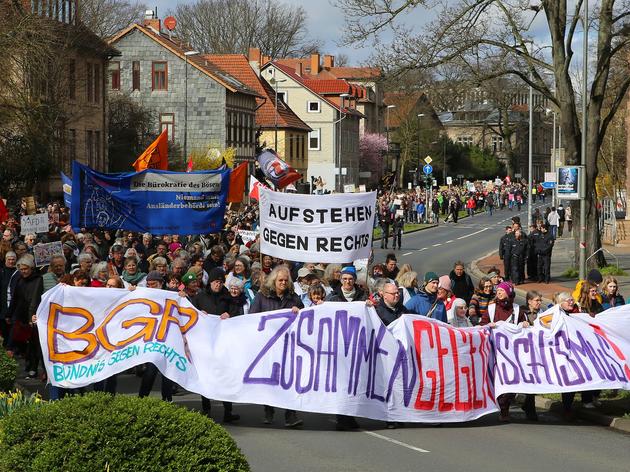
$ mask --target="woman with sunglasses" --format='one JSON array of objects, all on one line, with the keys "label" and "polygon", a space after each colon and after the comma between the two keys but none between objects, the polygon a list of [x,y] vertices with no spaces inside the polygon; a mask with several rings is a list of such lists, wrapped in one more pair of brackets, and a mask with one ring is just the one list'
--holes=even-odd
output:
[{"label": "woman with sunglasses", "polygon": [[495,295],[494,290],[494,285],[492,281],[489,277],[482,277],[479,282],[476,293],[472,296],[469,308],[469,318],[473,326],[478,325],[482,317],[488,315],[488,305]]}]

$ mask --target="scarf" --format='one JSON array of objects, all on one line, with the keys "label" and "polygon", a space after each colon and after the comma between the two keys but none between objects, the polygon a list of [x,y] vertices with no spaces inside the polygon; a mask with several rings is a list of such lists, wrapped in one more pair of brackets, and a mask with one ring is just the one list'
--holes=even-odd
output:
[{"label": "scarf", "polygon": [[121,276],[122,280],[132,285],[136,285],[147,275],[144,273],[139,271],[135,274],[133,275],[129,274],[126,270],[124,270]]},{"label": "scarf", "polygon": [[350,291],[348,292],[342,289],[341,287],[341,291],[343,295],[346,300],[352,302],[356,294],[356,289],[354,288]]}]

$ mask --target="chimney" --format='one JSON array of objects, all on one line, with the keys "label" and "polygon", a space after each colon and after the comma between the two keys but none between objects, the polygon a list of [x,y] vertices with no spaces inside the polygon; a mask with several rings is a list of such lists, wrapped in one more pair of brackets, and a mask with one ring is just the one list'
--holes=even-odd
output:
[{"label": "chimney", "polygon": [[317,75],[320,71],[320,57],[319,53],[313,53],[312,55],[311,53],[310,68],[310,74],[313,75]]},{"label": "chimney", "polygon": [[323,58],[323,68],[325,69],[329,69],[333,67],[334,67],[334,56],[332,55],[324,55]]},{"label": "chimney", "polygon": [[298,76],[302,76],[303,74],[303,65],[301,61],[298,61],[297,66],[295,70],[295,72]]},{"label": "chimney", "polygon": [[259,77],[260,75],[261,61],[262,57],[261,56],[261,52],[259,48],[251,47],[253,48],[249,48],[248,58],[250,66]]},{"label": "chimney", "polygon": [[272,61],[270,56],[262,55],[262,65],[264,65]]},{"label": "chimney", "polygon": [[143,25],[150,27],[159,33],[161,32],[161,21],[154,12],[153,10],[146,10],[143,22]]}]

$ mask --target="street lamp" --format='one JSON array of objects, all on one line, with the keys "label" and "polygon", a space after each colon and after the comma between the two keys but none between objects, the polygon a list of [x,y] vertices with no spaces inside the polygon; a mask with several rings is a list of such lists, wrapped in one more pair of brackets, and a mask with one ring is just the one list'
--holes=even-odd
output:
[{"label": "street lamp", "polygon": [[[388,105],[387,107],[386,114],[387,112],[386,121],[387,121],[386,126],[386,133],[387,153],[387,157],[391,156],[390,155],[390,147],[389,136],[390,122],[389,113],[390,109],[396,108],[396,105],[391,104],[393,105]],[[386,161],[387,163],[387,158]],[[391,170],[391,165],[390,168]]]},{"label": "street lamp", "polygon": [[279,83],[286,82],[287,79],[275,79],[273,76],[269,81],[274,85],[275,99],[274,125],[274,151],[278,152],[277,151],[278,135],[278,93],[277,84]]},{"label": "street lamp", "polygon": [[340,99],[340,117],[337,121],[339,126],[337,144],[337,160],[338,182],[338,186],[336,186],[338,192],[341,192],[342,171],[342,122],[347,115],[343,113],[345,99],[351,96],[347,93],[343,93],[339,95]]},{"label": "street lamp", "polygon": [[188,116],[188,90],[187,86],[188,82],[188,57],[199,54],[199,51],[188,51],[184,52],[185,64],[185,90],[184,123],[184,160],[188,159],[187,146],[187,134],[188,128],[187,124]]},{"label": "street lamp", "polygon": [[420,118],[425,116],[426,115],[422,113],[418,113],[420,114],[417,114],[417,127],[418,131],[417,144],[417,152],[418,166],[420,166]]}]

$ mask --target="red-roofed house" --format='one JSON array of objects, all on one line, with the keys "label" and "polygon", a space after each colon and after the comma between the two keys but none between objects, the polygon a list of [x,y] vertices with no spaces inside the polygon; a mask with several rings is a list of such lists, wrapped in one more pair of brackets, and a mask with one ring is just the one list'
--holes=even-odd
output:
[{"label": "red-roofed house", "polygon": [[278,100],[276,109],[275,89],[254,71],[245,55],[239,54],[221,54],[219,55],[204,55],[205,59],[218,68],[234,77],[259,94],[260,98],[256,99],[257,103],[255,125],[257,129],[261,130],[260,143],[268,147],[273,148],[295,169],[303,175],[304,182],[307,183],[308,152],[307,141],[311,128],[294,113],[283,100]]},{"label": "red-roofed house", "polygon": [[[268,62],[262,67],[261,76],[277,89],[279,98],[287,104],[299,118],[312,128],[308,142],[308,178],[323,178],[325,190],[341,191],[344,184],[359,184],[359,125],[364,116],[356,107],[359,94],[357,88],[346,82],[333,77],[326,80],[313,80],[308,76],[304,76],[299,61],[296,69],[277,62]],[[255,66],[262,62],[260,56],[256,57],[250,50],[250,62]]]},{"label": "red-roofed house", "polygon": [[236,149],[236,161],[252,160],[255,154],[255,117],[256,101],[261,95],[233,76],[213,64],[162,28],[161,21],[153,15],[148,15],[142,24],[134,24],[115,35],[109,42],[121,52],[119,60],[110,62],[109,93],[125,93],[145,107],[154,111],[159,130],[167,129],[171,140],[181,145],[184,152],[180,157],[182,163],[193,151],[204,152],[210,147],[221,148],[232,147]]},{"label": "red-roofed house", "polygon": [[385,133],[384,123],[385,109],[383,88],[381,84],[382,73],[378,67],[338,67],[334,65],[336,59],[331,55],[324,55],[322,60],[319,54],[316,53],[307,58],[291,58],[279,59],[274,62],[290,67],[308,80],[317,80],[326,81],[340,79],[359,88],[356,109],[365,116],[360,125],[360,132]]}]

